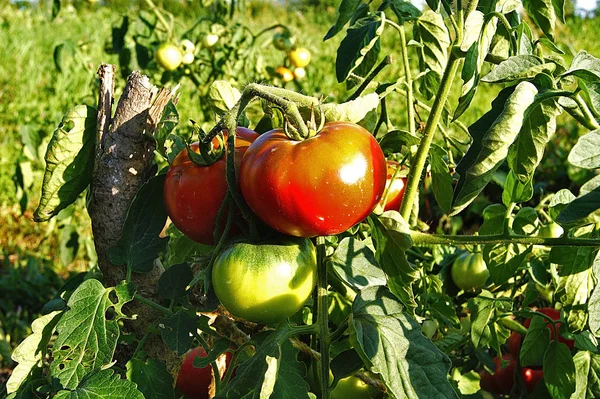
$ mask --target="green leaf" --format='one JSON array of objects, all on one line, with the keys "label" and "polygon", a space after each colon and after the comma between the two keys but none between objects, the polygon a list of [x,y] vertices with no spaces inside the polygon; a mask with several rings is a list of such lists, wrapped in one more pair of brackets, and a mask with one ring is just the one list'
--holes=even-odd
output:
[{"label": "green leaf", "polygon": [[175,399],[175,394],[173,389],[174,383],[173,378],[167,369],[163,361],[156,359],[149,359],[145,362],[137,358],[133,358],[126,364],[127,372],[127,379],[136,384],[145,399]]},{"label": "green leaf", "polygon": [[189,264],[185,263],[171,266],[162,274],[158,282],[158,293],[162,298],[169,299],[174,299],[186,295],[186,288],[192,280],[194,276]]},{"label": "green leaf", "polygon": [[533,55],[517,55],[507,59],[499,64],[486,75],[482,79],[483,82],[492,83],[494,82],[499,83],[508,82],[516,80],[532,79],[540,73],[545,72],[551,73],[555,68],[555,64],[551,63],[543,63],[541,59]]},{"label": "green leaf", "polygon": [[59,244],[59,254],[61,263],[66,267],[70,265],[74,260],[77,254],[79,247],[79,235],[77,231],[77,226],[70,224],[64,226],[60,229]]},{"label": "green leaf", "polygon": [[526,22],[522,22],[516,29],[517,43],[517,55],[529,55],[533,54],[533,44],[532,39],[533,35],[530,27]]},{"label": "green leaf", "polygon": [[404,23],[409,21],[413,21],[417,19],[422,15],[422,11],[410,2],[403,0],[388,0],[387,2],[391,7],[397,17],[400,24],[404,24]]},{"label": "green leaf", "polygon": [[359,293],[354,300],[349,326],[351,342],[367,367],[372,371],[380,375],[390,394],[397,398],[454,398],[459,397],[446,378],[451,365],[450,360],[441,352],[422,334],[420,324],[403,312],[403,307],[385,286],[367,288]]},{"label": "green leaf", "polygon": [[59,391],[54,398],[60,399],[144,399],[144,395],[137,388],[135,383],[122,379],[110,369],[98,371],[86,376],[77,387],[70,391],[64,390]]},{"label": "green leaf", "polygon": [[556,221],[561,211],[571,202],[576,198],[568,189],[561,189],[553,196],[549,204],[549,214],[552,220]]},{"label": "green leaf", "polygon": [[452,204],[453,184],[452,177],[450,174],[449,167],[446,161],[448,155],[445,149],[437,145],[433,144],[430,151],[430,155],[429,159],[431,167],[432,181],[432,186],[435,198],[438,204],[443,211],[447,213],[450,211]]},{"label": "green leaf", "polygon": [[572,75],[576,76],[587,83],[597,83],[598,79],[600,79],[600,59],[596,58],[585,51],[580,51],[574,58],[568,71],[562,74],[561,77]]},{"label": "green leaf", "polygon": [[386,276],[379,266],[372,251],[362,242],[352,237],[347,237],[340,241],[336,250],[330,260],[332,269],[339,278],[355,290],[361,290],[367,287],[375,285],[385,285],[386,281]]},{"label": "green leaf", "polygon": [[541,366],[543,361],[544,355],[550,341],[550,331],[546,326],[546,322],[544,318],[536,315],[532,319],[519,353],[521,366]]},{"label": "green leaf", "polygon": [[380,12],[360,19],[347,30],[346,36],[342,41],[338,49],[336,61],[336,75],[339,83],[343,82],[361,63],[365,56],[376,43],[383,32],[385,21],[385,15]]},{"label": "green leaf", "polygon": [[380,146],[385,154],[388,155],[392,153],[399,153],[403,146],[409,147],[414,145],[418,145],[420,141],[419,137],[415,136],[411,134],[407,131],[399,130],[388,131],[379,141]]},{"label": "green leaf", "polygon": [[336,382],[343,378],[353,375],[358,371],[364,367],[364,363],[358,353],[353,348],[344,351],[339,354],[332,359],[330,364],[332,373]]},{"label": "green leaf", "polygon": [[507,208],[501,204],[493,204],[486,207],[483,211],[483,217],[484,221],[479,230],[479,235],[493,235],[502,233],[503,229],[504,219],[506,215]]},{"label": "green leaf", "polygon": [[566,399],[571,397],[571,394],[575,392],[575,365],[569,349],[566,345],[555,340],[552,340],[549,345],[546,351],[543,364],[544,375],[544,379],[547,389],[553,399]]},{"label": "green leaf", "polygon": [[512,227],[514,231],[518,234],[523,235],[532,235],[537,232],[539,223],[537,212],[534,208],[528,207],[522,207],[517,213],[514,218]]},{"label": "green leaf", "polygon": [[73,203],[89,184],[91,180],[95,156],[96,110],[90,106],[80,105],[70,110],[63,118],[49,142],[45,157],[46,166],[42,188],[42,193],[39,205],[34,213],[34,220],[38,222],[46,221],[53,217],[61,210]]},{"label": "green leaf", "polygon": [[169,267],[178,264],[184,263],[193,258],[198,258],[200,255],[207,254],[211,251],[213,247],[195,242],[186,236],[171,223],[167,229],[167,234],[169,239],[166,252],[162,259],[165,267]]},{"label": "green leaf", "polygon": [[205,357],[201,357],[197,356],[193,359],[193,366],[196,368],[203,368],[209,365],[214,361],[215,361],[224,353],[229,349],[231,344],[229,340],[225,339],[218,339],[214,344],[210,350]]},{"label": "green leaf", "polygon": [[492,347],[499,350],[501,344],[504,343],[510,334],[509,330],[497,321],[492,321],[497,313],[503,313],[510,311],[512,300],[510,301],[495,298],[490,292],[484,290],[475,298],[470,299],[467,305],[471,313],[471,340],[476,348]]},{"label": "green leaf", "polygon": [[58,323],[56,328],[58,336],[53,345],[53,360],[50,366],[51,376],[58,379],[64,388],[71,389],[76,389],[86,375],[92,371],[97,370],[111,363],[119,335],[119,330],[118,320],[126,316],[122,312],[123,305],[133,299],[133,289],[124,282],[115,288],[106,288],[97,280],[91,279],[85,281],[73,292],[67,304],[69,308]]},{"label": "green leaf", "polygon": [[421,45],[417,50],[421,71],[429,70],[438,77],[434,79],[424,79],[419,90],[428,98],[437,92],[437,86],[447,64],[449,55],[448,50],[451,42],[449,32],[445,24],[441,14],[431,10],[425,10],[415,23],[413,29],[413,39]]},{"label": "green leaf", "polygon": [[579,225],[577,226],[600,222],[600,187],[597,187],[596,189],[577,198],[571,202],[561,211],[556,220],[559,224],[572,225]]},{"label": "green leaf", "polygon": [[504,205],[508,207],[512,203],[520,203],[529,201],[533,196],[533,183],[531,179],[523,183],[517,177],[513,170],[511,170],[508,175],[506,179],[502,195],[502,200]]},{"label": "green leaf", "polygon": [[27,379],[36,366],[41,366],[42,359],[45,357],[49,343],[55,328],[63,313],[62,311],[55,311],[45,315],[41,316],[34,320],[31,327],[32,333],[19,344],[14,350],[12,354],[12,360],[18,363],[12,372],[6,384],[7,393],[16,392],[19,388]]},{"label": "green leaf", "polygon": [[[600,285],[596,285],[593,289],[592,293],[590,297],[587,305],[589,317],[588,321],[590,330],[592,334],[596,336],[600,336]],[[600,276],[594,274],[594,276],[597,280]]]},{"label": "green leaf", "polygon": [[337,19],[335,23],[329,30],[323,39],[325,41],[333,37],[339,33],[348,22],[349,22],[361,3],[361,0],[342,0],[338,9],[338,15]]},{"label": "green leaf", "polygon": [[412,246],[412,241],[408,224],[404,221],[398,212],[394,211],[388,211],[377,217],[369,217],[368,220],[372,230],[372,236],[376,249],[375,258],[387,276],[389,290],[399,298],[406,307],[412,312],[416,305],[411,285],[417,278],[417,271],[414,265],[410,264],[406,257],[405,251]]},{"label": "green leaf", "polygon": [[544,33],[550,40],[554,41],[554,34],[556,22],[556,14],[551,0],[523,0],[523,5],[529,15],[533,21]]},{"label": "green leaf", "polygon": [[525,111],[533,103],[537,90],[534,85],[528,82],[520,82],[507,100],[505,96],[510,92],[504,90],[492,104],[492,109],[470,127],[469,131],[473,137],[473,143],[457,167],[460,178],[455,190],[452,215],[455,215],[471,203],[491,180],[493,175],[507,157],[509,148],[516,138],[521,128]]},{"label": "green leaf", "polygon": [[163,191],[165,175],[158,175],[147,181],[137,192],[128,211],[123,230],[123,234],[114,247],[110,248],[108,253],[110,261],[116,265],[126,264],[128,268],[135,272],[147,272],[152,270],[154,261],[167,245],[168,238],[158,237],[166,224],[167,216],[163,200]]},{"label": "green leaf", "polygon": [[552,0],[552,4],[555,11],[556,15],[561,22],[564,23],[566,22],[565,15],[565,9],[566,1],[564,0]]},{"label": "green leaf", "polygon": [[546,146],[553,136],[556,130],[556,118],[563,112],[555,99],[549,99],[541,102],[536,102],[528,108],[524,116],[524,121],[517,138],[509,150],[508,157],[509,166],[521,183],[531,182],[535,170],[542,160]]},{"label": "green leaf", "polygon": [[569,163],[575,166],[587,169],[595,169],[600,168],[600,129],[597,129],[582,136],[574,146],[569,154],[568,159]]},{"label": "green leaf", "polygon": [[584,91],[587,95],[590,100],[586,102],[592,111],[596,116],[600,116],[600,82],[586,82],[580,81],[579,85]]},{"label": "green leaf", "polygon": [[357,123],[363,119],[371,111],[377,109],[379,102],[379,97],[376,93],[372,93],[341,104],[337,104],[331,103],[325,104],[320,108],[324,111],[326,121],[344,121],[353,123]]},{"label": "green leaf", "polygon": [[303,363],[297,361],[298,351],[292,345],[288,338],[293,335],[291,326],[283,322],[276,330],[271,332],[257,348],[255,355],[237,367],[235,376],[230,383],[225,386],[214,399],[257,399],[261,398],[302,399],[309,397],[308,393],[309,385],[303,380],[306,373]]},{"label": "green leaf", "polygon": [[532,250],[532,246],[520,244],[507,244],[498,243],[484,245],[483,254],[485,260],[493,282],[498,285],[503,284],[509,280],[515,274],[518,269],[524,262],[526,257]]},{"label": "green leaf", "polygon": [[217,80],[210,85],[208,95],[212,111],[219,117],[222,117],[234,107],[241,97],[240,91],[232,86],[228,81]]},{"label": "green leaf", "polygon": [[198,328],[197,324],[198,322],[197,318],[183,310],[176,313],[171,317],[163,319],[159,326],[161,336],[169,348],[174,351],[180,356],[187,352],[190,349],[193,342],[194,335]]},{"label": "green leaf", "polygon": [[155,131],[154,136],[156,143],[156,150],[163,156],[167,157],[167,148],[164,146],[167,140],[173,132],[179,123],[179,114],[174,103],[170,100],[166,106],[160,121]]},{"label": "green leaf", "polygon": [[588,351],[579,351],[573,358],[576,373],[575,378],[576,389],[572,397],[575,398],[595,398],[600,397],[600,355],[592,353]]}]

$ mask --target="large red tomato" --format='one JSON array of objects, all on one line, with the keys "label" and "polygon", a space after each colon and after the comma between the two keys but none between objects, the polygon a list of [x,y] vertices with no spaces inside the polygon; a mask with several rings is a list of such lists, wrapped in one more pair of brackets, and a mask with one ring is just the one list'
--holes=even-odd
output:
[{"label": "large red tomato", "polygon": [[400,207],[404,194],[406,187],[407,177],[396,177],[392,182],[392,179],[396,171],[399,166],[398,162],[394,161],[387,161],[387,167],[386,188],[388,191],[384,208],[384,211],[393,210],[398,211]]},{"label": "large red tomato", "polygon": [[[194,241],[210,245],[214,244],[213,232],[219,208],[227,193],[226,170],[225,156],[213,164],[206,166],[197,166],[188,157],[187,149],[183,149],[175,158],[167,174],[164,189],[164,200],[167,213],[177,228]],[[256,132],[239,126],[236,130],[237,137],[235,162],[238,169],[241,162],[242,157],[248,147],[258,136]],[[190,146],[195,152],[199,152],[197,142]],[[215,139],[212,144],[219,145]]]},{"label": "large red tomato", "polygon": [[495,357],[493,360],[496,366],[495,374],[491,374],[486,371],[481,372],[481,388],[487,391],[502,394],[509,394],[512,390],[515,379],[515,374],[516,362],[510,354],[503,355],[503,359],[509,362],[505,368],[501,368],[501,361],[500,357]]},{"label": "large red tomato", "polygon": [[301,141],[295,141],[288,138],[281,129],[273,130],[262,135],[249,147],[242,161],[240,172],[240,184],[243,195],[251,209],[267,224],[278,231],[294,236],[307,237],[339,234],[365,218],[373,210],[380,200],[385,187],[386,175],[386,163],[382,151],[374,137],[365,129],[355,124],[344,122],[330,122],[314,137]]},{"label": "large red tomato", "polygon": [[[213,370],[211,364],[201,368],[197,368],[193,366],[195,356],[196,357],[206,358],[207,354],[203,347],[197,347],[187,352],[178,375],[176,383],[176,388],[189,399],[208,399],[213,397],[215,393],[215,388]],[[233,357],[230,352],[226,352],[224,356],[222,354],[217,360],[217,365],[222,378]]]},{"label": "large red tomato", "polygon": [[542,380],[543,376],[543,370],[539,369],[535,369],[524,367],[521,370],[521,375],[525,384],[526,389],[528,393],[532,393],[534,390],[536,385]]}]

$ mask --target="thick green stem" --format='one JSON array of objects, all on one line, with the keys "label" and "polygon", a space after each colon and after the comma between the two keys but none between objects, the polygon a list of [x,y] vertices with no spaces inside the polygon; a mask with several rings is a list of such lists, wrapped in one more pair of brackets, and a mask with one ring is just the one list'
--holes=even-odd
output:
[{"label": "thick green stem", "polygon": [[329,399],[329,360],[330,362],[329,351],[330,339],[328,321],[328,301],[327,278],[327,268],[325,259],[326,255],[325,237],[320,236],[316,238],[317,246],[317,275],[318,279],[317,284],[317,322],[319,330],[320,348],[321,357],[320,362],[320,369],[319,378],[321,390],[321,399]]},{"label": "thick green stem", "polygon": [[168,316],[172,316],[173,312],[169,309],[160,305],[153,301],[143,297],[138,294],[135,294],[134,299],[142,303],[159,311]]},{"label": "thick green stem", "polygon": [[145,0],[146,3],[150,8],[156,16],[161,24],[162,24],[167,32],[167,37],[169,41],[172,39],[172,31],[171,26],[166,20],[158,8],[153,2],[152,0]]},{"label": "thick green stem", "polygon": [[600,248],[600,239],[592,239],[572,238],[567,236],[556,238],[547,238],[531,236],[512,235],[508,237],[503,234],[481,236],[461,235],[442,235],[428,234],[415,231],[410,231],[411,236],[414,246],[437,244],[457,246],[462,245],[495,244],[522,244],[552,246],[594,247]]},{"label": "thick green stem", "polygon": [[418,149],[413,160],[408,177],[407,186],[400,210],[401,215],[405,220],[409,220],[412,209],[418,199],[418,188],[425,165],[428,154],[434,137],[436,128],[441,117],[443,110],[451,89],[453,81],[459,65],[458,59],[451,55],[442,78],[438,92],[433,104],[431,114],[430,114]]},{"label": "thick green stem", "polygon": [[586,125],[591,127],[595,130],[596,129],[600,129],[600,125],[594,117],[589,108],[585,103],[579,93],[571,97],[577,104],[581,110],[585,119]]},{"label": "thick green stem", "polygon": [[500,319],[500,323],[505,327],[522,335],[528,334],[527,333],[528,329],[518,322],[508,317],[504,317]]}]

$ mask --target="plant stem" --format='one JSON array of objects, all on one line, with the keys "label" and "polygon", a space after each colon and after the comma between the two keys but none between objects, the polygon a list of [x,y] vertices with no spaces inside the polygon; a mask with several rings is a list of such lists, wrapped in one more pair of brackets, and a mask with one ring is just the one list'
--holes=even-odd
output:
[{"label": "plant stem", "polygon": [[400,26],[398,30],[400,37],[400,45],[402,61],[404,69],[406,83],[407,93],[406,97],[407,103],[409,133],[414,136],[416,131],[415,122],[414,100],[413,91],[413,85],[412,76],[410,68],[410,63],[408,53],[407,44],[404,26]]},{"label": "plant stem", "polygon": [[581,110],[585,119],[587,125],[596,129],[600,129],[600,124],[596,120],[592,114],[589,108],[585,103],[581,97],[579,93],[571,97],[577,104]]},{"label": "plant stem", "polygon": [[318,296],[317,305],[317,323],[319,328],[320,350],[321,355],[320,366],[320,373],[319,377],[321,390],[321,399],[329,399],[329,349],[330,339],[328,321],[328,302],[327,279],[327,266],[325,261],[326,253],[325,237],[320,236],[316,238],[317,248],[317,292]]},{"label": "plant stem", "polygon": [[172,316],[173,312],[169,309],[160,305],[153,301],[143,297],[138,294],[135,294],[134,299],[151,307],[163,313],[168,316]]},{"label": "plant stem", "polygon": [[153,2],[152,0],[145,0],[146,3],[150,8],[156,16],[161,24],[163,25],[167,32],[167,39],[170,41],[172,38],[171,26],[170,25],[166,20],[158,8]]},{"label": "plant stem", "polygon": [[459,65],[458,60],[453,54],[451,54],[441,81],[439,89],[434,101],[419,147],[413,159],[408,177],[407,186],[400,210],[401,215],[405,220],[409,220],[412,209],[418,199],[418,188],[425,165],[428,153],[434,137],[437,125],[440,120],[443,110],[451,89],[453,81]]},{"label": "plant stem", "polygon": [[411,231],[410,234],[414,245],[424,245],[439,244],[456,246],[461,245],[496,244],[527,244],[531,245],[558,246],[589,247],[600,248],[600,239],[586,239],[566,237],[552,238],[546,238],[534,236],[530,236],[512,235],[508,237],[503,234],[488,235],[484,236],[460,235],[444,235],[428,234],[416,231]]},{"label": "plant stem", "polygon": [[351,101],[357,99],[377,75],[388,65],[393,63],[392,57],[388,55],[378,64],[374,70],[370,73],[352,95],[347,98],[346,102]]},{"label": "plant stem", "polygon": [[505,327],[522,335],[528,334],[527,333],[528,329],[518,322],[508,317],[502,317],[504,318],[500,318],[500,323]]}]

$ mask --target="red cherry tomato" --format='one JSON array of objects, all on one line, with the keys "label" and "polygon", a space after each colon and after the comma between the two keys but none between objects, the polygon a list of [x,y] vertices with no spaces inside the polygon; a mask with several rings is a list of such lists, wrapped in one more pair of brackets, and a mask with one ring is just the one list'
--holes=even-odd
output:
[{"label": "red cherry tomato", "polygon": [[532,393],[536,386],[540,381],[543,377],[543,370],[534,369],[530,368],[521,368],[521,375],[525,384],[526,389],[528,393]]},{"label": "red cherry tomato", "polygon": [[486,371],[481,372],[481,388],[487,391],[502,394],[510,394],[514,385],[516,362],[510,354],[503,355],[503,359],[509,361],[509,363],[505,368],[501,368],[501,361],[500,357],[495,357],[493,360],[496,366],[496,370],[493,375]]},{"label": "red cherry tomato", "polygon": [[[397,168],[399,167],[399,163],[394,161],[386,161],[387,167],[386,188],[388,192],[385,205],[383,209],[384,211],[393,210],[399,210],[401,202],[403,198],[406,186],[407,177],[396,177],[392,183],[392,179],[395,173]],[[383,197],[381,203],[383,206]]]},{"label": "red cherry tomato", "polygon": [[[548,316],[554,320],[560,320],[560,311],[553,308],[540,308],[536,311]],[[569,349],[573,349],[574,345],[574,340],[567,339],[559,335],[558,337],[558,341],[567,345]],[[553,325],[548,323],[546,326],[550,331],[550,337],[552,341],[555,336],[555,329]],[[530,319],[524,319],[523,325],[527,328],[529,328],[531,321]],[[556,323],[556,330],[560,329],[562,323]]]},{"label": "red cherry tomato", "polygon": [[[188,157],[187,149],[183,149],[175,158],[167,174],[164,189],[164,200],[167,213],[177,228],[194,241],[210,245],[214,244],[213,232],[219,208],[225,197],[228,189],[225,175],[226,171],[226,165],[225,156],[210,166],[197,166]],[[249,146],[258,136],[256,132],[239,126],[236,130],[237,137],[235,162],[238,169],[244,153]],[[190,146],[195,152],[199,152],[197,142]],[[212,145],[218,145],[218,141],[214,140]]]},{"label": "red cherry tomato", "polygon": [[381,199],[385,186],[386,167],[384,155],[376,140],[367,130],[355,124],[344,122],[330,122],[314,137],[301,141],[290,140],[281,129],[273,130],[262,135],[249,147],[242,161],[240,172],[240,184],[243,195],[251,209],[266,223],[276,230],[293,236],[306,237],[337,234],[345,231],[368,216]]},{"label": "red cherry tomato", "polygon": [[[193,366],[195,356],[204,357],[208,355],[202,347],[198,347],[187,352],[178,375],[176,383],[176,388],[189,399],[208,399],[213,397],[215,393],[215,389],[213,372],[211,364],[201,369]],[[222,375],[230,364],[232,356],[230,352],[226,352],[225,357],[225,366],[219,365],[219,361],[224,361],[221,359],[216,361]]]}]

